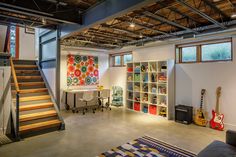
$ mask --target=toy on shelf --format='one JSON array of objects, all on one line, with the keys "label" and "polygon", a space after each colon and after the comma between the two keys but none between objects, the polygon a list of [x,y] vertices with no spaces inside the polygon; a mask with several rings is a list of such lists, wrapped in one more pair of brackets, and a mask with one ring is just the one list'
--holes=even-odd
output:
[{"label": "toy on shelf", "polygon": [[134,81],[136,82],[140,82],[140,74],[134,74]]},{"label": "toy on shelf", "polygon": [[161,96],[159,99],[159,105],[164,106],[165,106],[167,105],[166,101],[167,103],[166,99],[166,96]]},{"label": "toy on shelf", "polygon": [[117,106],[123,106],[123,89],[121,87],[117,86],[113,86],[112,88],[113,92],[112,97],[113,98],[112,101],[112,105]]},{"label": "toy on shelf", "polygon": [[148,102],[148,95],[149,94],[145,93],[143,95],[142,101],[144,102]]},{"label": "toy on shelf", "polygon": [[133,98],[133,92],[128,92],[128,99],[132,100]]},{"label": "toy on shelf", "polygon": [[151,82],[157,82],[157,75],[154,73],[152,73],[151,76]]},{"label": "toy on shelf", "polygon": [[148,65],[141,65],[141,72],[148,72]]},{"label": "toy on shelf", "polygon": [[142,91],[144,92],[148,92],[148,83],[147,85],[146,83],[142,85]]},{"label": "toy on shelf", "polygon": [[166,94],[167,93],[166,88],[165,86],[159,86],[158,89],[158,93],[161,94]]},{"label": "toy on shelf", "polygon": [[158,73],[158,81],[161,82],[166,82],[167,80],[167,78],[165,74],[164,73],[160,73],[159,75]]},{"label": "toy on shelf", "polygon": [[130,83],[128,85],[128,90],[131,91],[133,90],[133,85],[134,84]]},{"label": "toy on shelf", "polygon": [[134,71],[136,73],[140,73],[140,66],[138,65],[136,65]]},{"label": "toy on shelf", "polygon": [[157,71],[157,67],[156,63],[150,63],[150,72],[156,72]]},{"label": "toy on shelf", "polygon": [[129,82],[133,81],[132,76],[130,74],[127,79]]},{"label": "toy on shelf", "polygon": [[158,96],[154,95],[151,100],[152,105],[153,104],[157,104],[157,97]]},{"label": "toy on shelf", "polygon": [[166,117],[167,115],[166,107],[161,107],[159,113],[160,116]]},{"label": "toy on shelf", "polygon": [[146,83],[148,82],[148,75],[149,74],[145,73],[143,74],[142,75],[143,79],[141,80]]},{"label": "toy on shelf", "polygon": [[157,91],[157,89],[156,84],[152,84],[151,87],[151,91],[152,93],[156,93]]},{"label": "toy on shelf", "polygon": [[140,101],[140,96],[135,96],[134,99],[136,101]]},{"label": "toy on shelf", "polygon": [[135,84],[134,87],[134,91],[139,92],[140,90],[140,85]]}]

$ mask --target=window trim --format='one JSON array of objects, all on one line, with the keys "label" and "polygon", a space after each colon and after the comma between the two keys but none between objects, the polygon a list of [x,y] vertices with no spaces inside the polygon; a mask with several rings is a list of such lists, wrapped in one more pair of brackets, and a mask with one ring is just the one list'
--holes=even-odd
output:
[{"label": "window trim", "polygon": [[[176,45],[175,50],[175,62],[177,64],[184,64],[199,63],[203,63],[220,62],[228,62],[233,61],[233,45],[232,38],[227,38],[223,39],[213,40],[208,40],[196,42],[193,42],[185,44]],[[231,59],[225,60],[213,60],[203,61],[202,58],[202,46],[205,45],[218,44],[222,43],[226,43],[229,42],[231,43]],[[194,47],[192,46],[196,46],[197,50],[196,54],[197,56],[197,60],[195,61],[187,62],[183,62],[182,59],[182,48],[189,47]],[[178,53],[178,58],[176,58],[177,57],[177,53]],[[177,49],[178,49],[179,52],[177,52]]]},{"label": "window trim", "polygon": [[[125,67],[126,65],[124,63],[124,55],[131,54],[132,55],[132,59],[133,59],[133,55],[132,51],[130,52],[126,52],[111,54],[109,55],[110,67]],[[121,58],[121,64],[119,65],[115,65],[115,56],[120,56]]]}]

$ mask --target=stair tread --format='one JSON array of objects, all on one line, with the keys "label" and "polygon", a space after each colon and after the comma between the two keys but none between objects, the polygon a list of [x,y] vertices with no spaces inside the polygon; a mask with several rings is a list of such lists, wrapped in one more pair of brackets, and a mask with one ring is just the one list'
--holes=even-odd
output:
[{"label": "stair tread", "polygon": [[29,131],[39,130],[45,128],[59,126],[61,123],[61,121],[57,119],[56,120],[52,120],[41,122],[31,124],[20,126],[19,129],[20,133],[23,133]]},{"label": "stair tread", "polygon": [[58,115],[56,114],[58,113],[54,110],[50,110],[48,111],[39,112],[35,113],[31,113],[22,115],[21,114],[19,118],[20,122],[33,120],[37,119],[50,117]]},{"label": "stair tread", "polygon": [[51,102],[47,102],[49,103],[43,103],[28,105],[23,105],[19,107],[20,112],[21,111],[25,111],[39,109],[53,107],[53,103]]},{"label": "stair tread", "polygon": [[17,76],[17,79],[41,79],[43,77],[39,76]]},{"label": "stair tread", "polygon": [[37,65],[25,65],[17,64],[19,65],[14,65],[15,68],[37,68]]},{"label": "stair tread", "polygon": [[[33,89],[22,89],[18,92],[21,94],[34,93],[36,93],[45,92],[49,90],[46,88],[35,88]],[[16,90],[12,90],[12,93],[16,93]]]},{"label": "stair tread", "polygon": [[26,74],[31,73],[39,73],[41,71],[37,70],[33,70],[27,69],[29,70],[15,70],[15,71],[17,74],[22,73],[28,73]]},{"label": "stair tread", "polygon": [[[39,96],[25,96],[27,97],[21,96],[19,101],[22,102],[32,101],[41,100],[46,100],[51,98],[50,95],[43,95]],[[13,100],[14,101],[16,101],[15,97]]]},{"label": "stair tread", "polygon": [[[18,85],[21,86],[30,86],[39,85],[43,85],[46,83],[42,82],[19,82]],[[11,84],[14,85],[14,83]]]}]

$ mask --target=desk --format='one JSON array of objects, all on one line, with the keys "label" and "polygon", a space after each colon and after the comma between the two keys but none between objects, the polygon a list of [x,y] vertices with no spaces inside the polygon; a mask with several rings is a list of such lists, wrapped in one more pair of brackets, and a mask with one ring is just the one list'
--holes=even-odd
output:
[{"label": "desk", "polygon": [[[98,100],[100,96],[100,91],[102,91],[94,88],[91,89],[68,89],[64,90],[65,94],[65,109],[68,110],[70,109],[70,106],[68,104],[68,93],[70,93],[74,94],[74,109],[76,106],[76,94],[79,93],[83,93],[89,91],[98,91]],[[108,103],[109,103],[110,99],[109,97],[108,99]],[[100,101],[99,103],[101,103]]]}]

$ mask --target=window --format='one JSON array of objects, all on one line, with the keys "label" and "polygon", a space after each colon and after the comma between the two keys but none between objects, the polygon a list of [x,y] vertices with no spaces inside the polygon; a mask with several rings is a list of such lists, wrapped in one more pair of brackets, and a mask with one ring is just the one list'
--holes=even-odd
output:
[{"label": "window", "polygon": [[200,62],[219,61],[231,61],[232,59],[232,39],[230,38],[231,39],[226,39],[210,41],[204,41],[197,43],[193,43],[182,45],[177,45],[176,48],[176,63],[193,63]]},{"label": "window", "polygon": [[130,52],[124,52],[126,53],[121,53],[111,54],[110,57],[110,66],[117,67],[122,66],[126,66],[127,63],[132,61],[132,53]]},{"label": "window", "polygon": [[11,56],[15,58],[16,56],[16,26],[12,26],[14,25],[10,26],[10,52]]},{"label": "window", "polygon": [[232,59],[231,52],[231,42],[226,42],[228,43],[223,43],[207,45],[203,45],[201,48],[202,56],[201,60],[204,61],[217,61],[226,60],[230,60]]},{"label": "window", "polygon": [[197,58],[197,54],[195,53],[197,53],[197,49],[195,45],[194,47],[186,47],[182,48],[182,62],[196,62]]},{"label": "window", "polygon": [[115,56],[115,66],[117,66],[121,65],[121,56]]},{"label": "window", "polygon": [[57,45],[56,47],[57,43],[56,40],[52,40],[48,42],[42,44],[42,59],[43,61],[48,60],[56,59],[57,49]]},{"label": "window", "polygon": [[127,63],[127,62],[131,62],[132,60],[132,54],[125,54],[124,57],[124,65],[128,64]]}]

